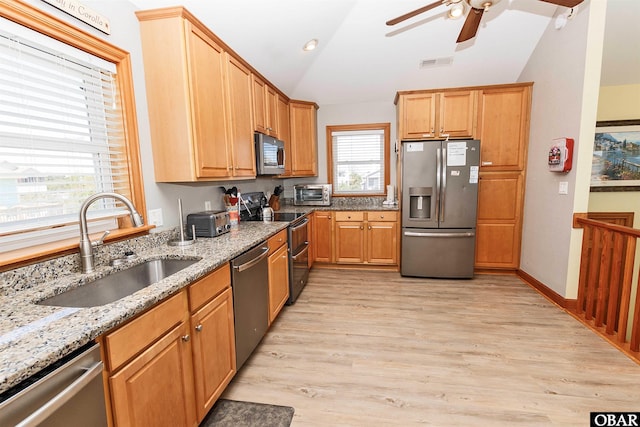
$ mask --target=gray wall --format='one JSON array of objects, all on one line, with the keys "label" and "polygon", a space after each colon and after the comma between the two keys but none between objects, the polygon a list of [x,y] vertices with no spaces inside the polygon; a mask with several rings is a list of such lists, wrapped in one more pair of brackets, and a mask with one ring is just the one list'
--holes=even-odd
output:
[{"label": "gray wall", "polygon": [[[555,30],[553,20],[535,50],[520,77],[520,81],[534,81],[529,148],[528,155],[522,247],[521,269],[563,296],[570,298],[575,297],[576,281],[575,270],[579,262],[579,248],[581,232],[572,229],[572,215],[574,211],[586,213],[589,190],[588,184],[591,165],[592,139],[595,126],[603,34],[595,29],[604,26],[604,13],[602,5],[583,3],[577,15],[561,30]],[[572,171],[566,174],[550,173],[547,167],[547,154],[552,140],[559,137],[569,137],[575,140],[576,152]],[[569,191],[567,195],[560,195],[557,190],[561,181],[568,181]]]}]

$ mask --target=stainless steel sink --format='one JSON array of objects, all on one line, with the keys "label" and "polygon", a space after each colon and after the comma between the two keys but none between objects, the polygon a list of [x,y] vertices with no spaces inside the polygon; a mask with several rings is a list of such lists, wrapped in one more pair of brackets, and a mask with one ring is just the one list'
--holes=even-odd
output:
[{"label": "stainless steel sink", "polygon": [[154,259],[134,266],[128,269],[114,273],[65,292],[38,302],[39,305],[68,307],[92,307],[107,304],[118,300],[159,281],[199,261],[199,259]]}]

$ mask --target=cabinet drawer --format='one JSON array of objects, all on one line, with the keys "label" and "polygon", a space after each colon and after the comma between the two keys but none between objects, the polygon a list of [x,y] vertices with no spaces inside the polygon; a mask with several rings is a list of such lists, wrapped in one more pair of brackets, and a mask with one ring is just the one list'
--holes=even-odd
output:
[{"label": "cabinet drawer", "polygon": [[392,221],[394,222],[397,221],[397,212],[393,211],[371,211],[367,213],[367,220],[371,222],[372,221],[377,221],[381,222]]},{"label": "cabinet drawer", "polygon": [[338,221],[363,221],[364,219],[364,212],[360,211],[339,211],[335,212],[335,220]]},{"label": "cabinet drawer", "polygon": [[271,254],[277,250],[281,245],[287,242],[287,231],[288,230],[284,229],[268,239],[269,254]]},{"label": "cabinet drawer", "polygon": [[186,300],[186,292],[180,292],[173,296],[113,332],[106,334],[105,339],[108,371],[113,371],[117,369],[125,362],[140,352],[167,332],[183,321],[185,316]]},{"label": "cabinet drawer", "polygon": [[230,286],[230,280],[231,280],[229,264],[226,264],[189,286],[189,308],[191,312],[195,311],[224,290]]}]

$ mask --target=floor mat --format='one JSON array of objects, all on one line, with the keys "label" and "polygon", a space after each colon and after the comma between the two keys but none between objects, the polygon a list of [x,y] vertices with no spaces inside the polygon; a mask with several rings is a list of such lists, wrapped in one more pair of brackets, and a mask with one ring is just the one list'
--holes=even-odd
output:
[{"label": "floor mat", "polygon": [[291,407],[239,401],[219,399],[200,425],[202,427],[289,427],[293,418],[294,408]]}]

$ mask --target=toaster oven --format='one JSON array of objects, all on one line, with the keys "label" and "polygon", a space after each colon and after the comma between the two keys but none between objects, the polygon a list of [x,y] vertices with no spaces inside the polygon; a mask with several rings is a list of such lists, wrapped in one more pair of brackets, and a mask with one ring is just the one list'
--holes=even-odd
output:
[{"label": "toaster oven", "polygon": [[328,206],[331,205],[332,184],[301,184],[299,185],[294,185],[294,205]]}]

